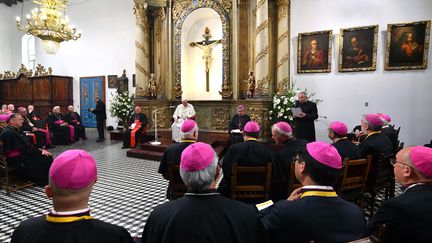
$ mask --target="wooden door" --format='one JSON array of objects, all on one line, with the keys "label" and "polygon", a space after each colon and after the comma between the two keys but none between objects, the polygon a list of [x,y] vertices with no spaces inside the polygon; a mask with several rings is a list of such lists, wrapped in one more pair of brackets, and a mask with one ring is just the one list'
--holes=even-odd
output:
[{"label": "wooden door", "polygon": [[96,77],[80,77],[80,113],[82,118],[82,122],[85,127],[96,127],[96,119],[93,113],[89,112],[89,108],[95,108],[96,104],[93,97],[98,96],[105,102],[105,76],[98,76]]}]

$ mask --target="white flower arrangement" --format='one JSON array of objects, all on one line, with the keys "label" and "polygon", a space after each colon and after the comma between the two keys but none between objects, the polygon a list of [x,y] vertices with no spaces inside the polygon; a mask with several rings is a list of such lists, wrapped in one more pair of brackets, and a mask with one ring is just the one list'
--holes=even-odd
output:
[{"label": "white flower arrangement", "polygon": [[112,117],[116,117],[120,120],[122,121],[126,121],[133,112],[134,110],[134,95],[129,93],[128,91],[124,91],[124,92],[119,94],[113,95],[113,100],[111,100],[110,109],[111,115]]}]

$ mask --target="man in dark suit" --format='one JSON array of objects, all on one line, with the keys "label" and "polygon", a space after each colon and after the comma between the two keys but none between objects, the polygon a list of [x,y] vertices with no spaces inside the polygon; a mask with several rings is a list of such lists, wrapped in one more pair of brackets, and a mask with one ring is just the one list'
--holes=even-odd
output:
[{"label": "man in dark suit", "polygon": [[330,124],[328,131],[328,137],[333,141],[333,145],[338,151],[342,158],[343,159],[348,158],[352,160],[356,160],[361,158],[358,146],[353,143],[352,141],[347,138],[348,129],[346,125],[343,123],[339,121],[335,121]]},{"label": "man in dark suit", "polygon": [[296,154],[297,151],[300,146],[307,143],[307,141],[303,139],[299,139],[293,136],[291,127],[288,123],[284,122],[278,122],[272,126],[272,137],[277,144],[283,145],[283,148],[275,153],[272,174],[271,199],[274,201],[285,200],[288,196],[288,189],[290,178],[292,159]]},{"label": "man in dark suit", "polygon": [[59,243],[74,242],[78,243],[89,242],[124,243],[132,243],[133,241],[127,230],[122,227],[104,222],[96,219],[90,215],[90,209],[88,205],[89,198],[94,185],[97,180],[97,175],[96,162],[92,156],[85,151],[81,150],[69,150],[57,156],[45,177],[49,177],[49,185],[45,187],[45,193],[48,198],[52,199],[53,203],[52,209],[45,215],[28,219],[20,223],[13,233],[11,241],[13,243],[29,242],[38,243]]},{"label": "man in dark suit", "polygon": [[431,205],[432,197],[432,148],[421,146],[403,148],[397,155],[394,165],[394,172],[396,180],[402,185],[403,193],[399,196],[390,199],[382,204],[380,209],[368,223],[368,227],[372,233],[382,224],[386,225],[385,242],[432,242],[432,233],[431,229],[432,221],[432,209]]},{"label": "man in dark suit", "polygon": [[223,175],[223,179],[220,183],[218,190],[221,194],[227,197],[231,197],[231,183],[232,167],[235,162],[240,166],[261,166],[265,165],[269,162],[273,161],[272,154],[269,149],[258,141],[260,130],[258,123],[253,121],[247,122],[244,128],[243,133],[244,142],[236,144],[230,146],[222,162]]},{"label": "man in dark suit", "polygon": [[316,141],[314,122],[318,117],[318,113],[316,103],[309,101],[307,96],[305,92],[298,93],[298,100],[295,105],[296,108],[301,108],[301,112],[298,116],[294,116],[295,132],[296,137],[307,140],[310,142]]},{"label": "man in dark suit", "polygon": [[271,242],[345,242],[360,239],[366,235],[366,224],[364,216],[361,209],[357,206],[338,197],[333,187],[337,182],[342,172],[342,160],[335,147],[325,142],[313,142],[301,146],[297,154],[295,162],[295,173],[297,180],[304,186],[293,191],[288,200],[279,201],[275,204],[267,203],[268,207],[263,209],[258,205],[261,222],[270,237]]},{"label": "man in dark suit", "polygon": [[89,110],[96,115],[97,127],[98,133],[99,138],[95,141],[97,142],[101,142],[105,140],[104,131],[104,123],[107,118],[106,113],[106,107],[104,102],[97,96],[95,96],[94,99],[96,103],[96,107]]}]

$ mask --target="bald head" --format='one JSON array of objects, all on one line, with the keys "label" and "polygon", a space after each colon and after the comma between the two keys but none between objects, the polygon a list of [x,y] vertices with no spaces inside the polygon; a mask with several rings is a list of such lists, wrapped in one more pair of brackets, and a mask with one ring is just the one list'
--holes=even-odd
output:
[{"label": "bald head", "polygon": [[24,117],[27,116],[27,109],[24,107],[19,107],[18,109],[18,113],[22,116]]},{"label": "bald head", "polygon": [[396,156],[396,160],[394,166],[394,171],[395,177],[398,182],[403,185],[407,185],[415,183],[424,182],[432,182],[432,178],[426,176],[421,172],[419,170],[413,162],[412,159],[411,154],[413,147],[408,147],[399,151]]}]

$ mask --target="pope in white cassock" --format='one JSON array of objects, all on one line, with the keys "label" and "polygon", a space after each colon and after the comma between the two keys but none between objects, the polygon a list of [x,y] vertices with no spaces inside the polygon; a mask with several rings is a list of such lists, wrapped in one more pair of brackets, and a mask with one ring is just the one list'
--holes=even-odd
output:
[{"label": "pope in white cassock", "polygon": [[181,138],[180,137],[180,130],[181,126],[185,120],[190,119],[195,119],[195,115],[196,115],[194,108],[191,104],[189,104],[187,99],[182,99],[182,104],[178,105],[173,115],[174,122],[171,127],[172,129],[172,140],[176,142],[180,142]]}]

